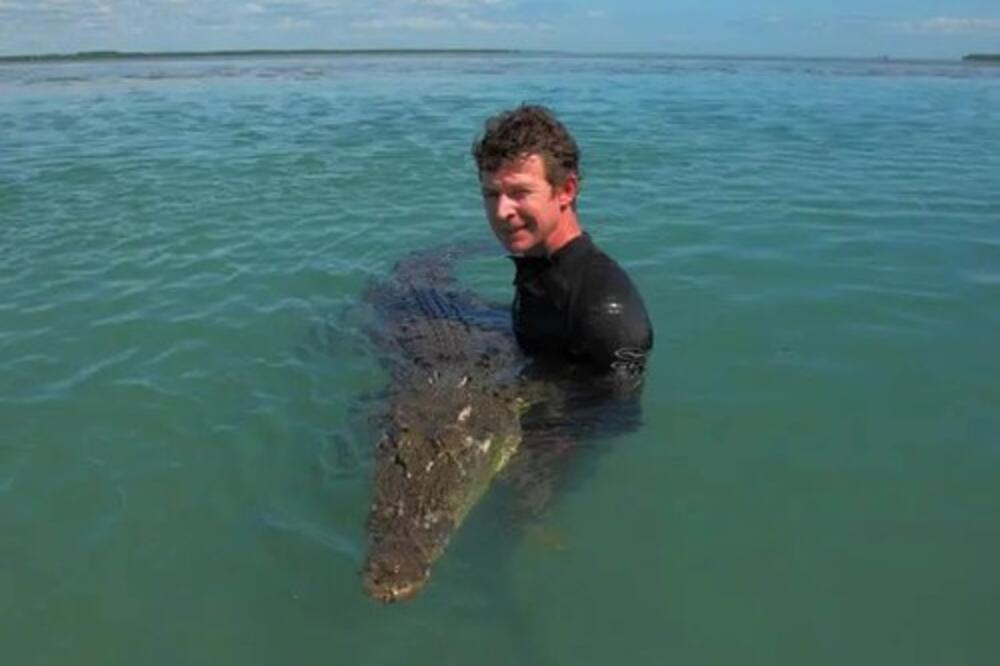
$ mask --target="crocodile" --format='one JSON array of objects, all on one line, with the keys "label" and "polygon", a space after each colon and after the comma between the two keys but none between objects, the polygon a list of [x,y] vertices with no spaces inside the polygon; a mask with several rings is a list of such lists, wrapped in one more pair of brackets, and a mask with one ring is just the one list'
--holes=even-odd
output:
[{"label": "crocodile", "polygon": [[519,447],[522,438],[520,417],[529,402],[530,387],[518,377],[524,360],[511,331],[508,313],[489,306],[472,292],[459,286],[451,268],[461,249],[415,252],[399,262],[388,279],[373,283],[366,296],[379,322],[380,344],[390,374],[390,387],[381,439],[375,447],[373,496],[367,521],[368,549],[361,575],[367,594],[385,603],[411,599],[426,585],[433,564],[444,552],[451,537]]}]

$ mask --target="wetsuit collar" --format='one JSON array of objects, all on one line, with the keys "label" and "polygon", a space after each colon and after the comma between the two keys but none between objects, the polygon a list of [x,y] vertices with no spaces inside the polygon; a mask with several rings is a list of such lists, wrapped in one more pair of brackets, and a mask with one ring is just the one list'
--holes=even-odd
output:
[{"label": "wetsuit collar", "polygon": [[515,265],[516,273],[513,283],[517,285],[530,281],[551,267],[571,264],[576,257],[584,255],[592,246],[592,241],[588,233],[584,232],[567,243],[553,254],[545,256],[524,256],[508,255]]}]

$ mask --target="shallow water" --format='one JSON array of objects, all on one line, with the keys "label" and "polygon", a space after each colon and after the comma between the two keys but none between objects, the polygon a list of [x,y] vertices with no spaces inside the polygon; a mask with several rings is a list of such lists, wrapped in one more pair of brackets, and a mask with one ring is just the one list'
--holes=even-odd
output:
[{"label": "shallow water", "polygon": [[[467,663],[603,664],[607,663],[986,664],[998,652],[1000,405],[1000,69],[957,64],[522,56],[361,56],[0,65],[0,627],[3,663]],[[387,609],[363,597],[358,576],[369,492],[371,431],[364,416],[386,381],[357,305],[365,285],[407,251],[452,240],[487,238],[468,146],[485,116],[525,100],[551,104],[575,131],[584,151],[583,221],[596,240],[629,269],[645,296],[658,335],[643,397],[644,428],[593,442],[537,525],[512,524],[503,488],[474,512],[419,600]],[[464,264],[461,278],[495,300],[509,299],[511,270],[499,251]]]}]

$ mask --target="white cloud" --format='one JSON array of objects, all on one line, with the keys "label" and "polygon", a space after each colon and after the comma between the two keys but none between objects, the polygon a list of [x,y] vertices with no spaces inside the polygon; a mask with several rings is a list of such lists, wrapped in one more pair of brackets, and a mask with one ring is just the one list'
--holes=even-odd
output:
[{"label": "white cloud", "polygon": [[509,30],[514,31],[535,29],[545,31],[550,29],[549,24],[541,23],[530,25],[524,23],[516,22],[492,21],[469,16],[464,14],[459,16],[462,27],[474,30],[487,31],[498,31]]},{"label": "white cloud", "polygon": [[[411,42],[431,45],[503,40],[512,44],[552,33],[552,22],[546,20],[551,11],[521,4],[520,0],[311,0],[225,0],[221,2],[186,0],[0,0],[0,53],[86,50],[104,48],[131,50],[211,49],[231,46],[325,44],[385,45]],[[603,0],[589,0],[591,8]]]},{"label": "white cloud", "polygon": [[464,11],[456,14],[436,15],[382,16],[353,22],[352,27],[356,29],[371,30],[397,30],[401,29],[423,31],[432,31],[462,29],[478,31],[494,31],[509,30],[513,31],[534,30],[549,30],[550,26],[544,23],[530,24],[513,21],[494,21]]},{"label": "white cloud", "polygon": [[926,19],[908,21],[897,23],[896,27],[905,32],[933,34],[962,34],[992,32],[1000,32],[1000,19],[982,18],[935,17]]},{"label": "white cloud", "polygon": [[298,30],[311,28],[315,26],[315,24],[312,20],[299,19],[286,16],[281,18],[277,23],[277,27],[282,30]]},{"label": "white cloud", "polygon": [[468,8],[480,6],[489,6],[498,5],[506,0],[409,0],[413,4],[432,7],[451,8]]},{"label": "white cloud", "polygon": [[405,29],[418,30],[441,30],[455,27],[455,22],[444,18],[425,16],[403,16],[399,17],[377,18],[352,22],[352,27],[357,29],[378,30]]},{"label": "white cloud", "polygon": [[592,9],[585,12],[586,18],[594,19],[598,19],[605,18],[606,14],[605,10],[599,9]]}]

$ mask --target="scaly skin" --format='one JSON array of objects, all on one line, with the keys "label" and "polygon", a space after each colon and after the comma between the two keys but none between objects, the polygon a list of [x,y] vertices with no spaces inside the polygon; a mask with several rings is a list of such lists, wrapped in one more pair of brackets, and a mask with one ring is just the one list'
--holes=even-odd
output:
[{"label": "scaly skin", "polygon": [[375,494],[368,520],[370,547],[362,576],[369,595],[386,602],[409,599],[424,587],[434,561],[444,553],[448,541],[520,445],[519,407],[501,391],[471,384],[472,379],[458,378],[454,385],[446,385],[456,377],[441,377],[394,403],[390,426],[376,451]]},{"label": "scaly skin", "polygon": [[413,255],[397,265],[392,278],[371,288],[368,296],[382,320],[382,336],[393,384],[383,439],[376,447],[373,498],[367,523],[370,545],[362,573],[365,588],[371,596],[386,603],[413,598],[426,584],[433,563],[443,554],[449,540],[521,443],[520,416],[525,404],[525,387],[516,379],[521,357],[511,332],[497,326],[497,318],[479,316],[488,309],[472,295],[455,287],[449,267],[438,255]]}]

